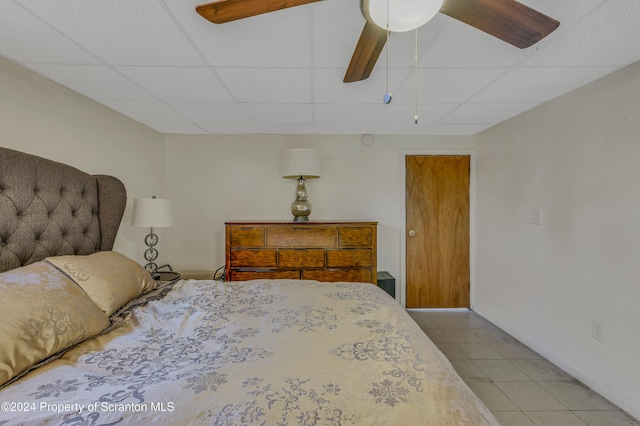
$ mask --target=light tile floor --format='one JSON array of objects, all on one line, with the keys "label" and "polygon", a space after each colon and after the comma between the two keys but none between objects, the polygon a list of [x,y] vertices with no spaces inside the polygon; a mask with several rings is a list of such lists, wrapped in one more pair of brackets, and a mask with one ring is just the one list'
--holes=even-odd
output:
[{"label": "light tile floor", "polygon": [[471,310],[421,310],[408,309],[409,314],[448,358],[462,378],[487,406],[504,426],[557,426],[590,425],[597,426],[640,425],[620,409],[570,376],[550,362]]}]

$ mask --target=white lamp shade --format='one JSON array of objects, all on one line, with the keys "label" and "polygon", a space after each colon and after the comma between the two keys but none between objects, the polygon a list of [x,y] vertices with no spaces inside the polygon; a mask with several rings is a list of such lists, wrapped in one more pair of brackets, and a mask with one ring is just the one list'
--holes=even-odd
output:
[{"label": "white lamp shade", "polygon": [[293,149],[288,149],[283,151],[281,159],[281,174],[283,178],[293,179],[297,179],[301,177],[305,179],[320,178],[320,156],[318,151],[314,149],[302,148],[295,148]]},{"label": "white lamp shade", "polygon": [[136,226],[153,228],[158,227],[168,227],[172,226],[172,205],[171,200],[154,198],[133,199],[132,225]]},{"label": "white lamp shade", "polygon": [[435,16],[439,12],[444,0],[362,0],[362,11],[367,20],[384,29],[394,32],[406,32],[418,28],[423,25]]}]

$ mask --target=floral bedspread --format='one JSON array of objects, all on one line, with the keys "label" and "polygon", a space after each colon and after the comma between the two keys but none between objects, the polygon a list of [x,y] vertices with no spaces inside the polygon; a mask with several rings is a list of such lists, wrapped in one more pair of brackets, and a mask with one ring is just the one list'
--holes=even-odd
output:
[{"label": "floral bedspread", "polygon": [[110,425],[115,424],[302,425],[498,425],[497,421],[457,375],[448,361],[397,303],[375,285],[354,283],[326,283],[292,280],[261,280],[229,283],[190,280],[178,282],[164,298],[134,309],[121,327],[77,346],[59,359],[39,368],[0,392],[0,424]]}]

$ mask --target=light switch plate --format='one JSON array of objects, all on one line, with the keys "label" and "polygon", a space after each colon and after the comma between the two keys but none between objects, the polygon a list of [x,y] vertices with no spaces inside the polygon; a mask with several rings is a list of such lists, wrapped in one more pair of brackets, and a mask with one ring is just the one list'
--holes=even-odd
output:
[{"label": "light switch plate", "polygon": [[529,212],[529,223],[531,224],[540,225],[542,224],[541,217],[541,211],[538,209],[531,209]]}]

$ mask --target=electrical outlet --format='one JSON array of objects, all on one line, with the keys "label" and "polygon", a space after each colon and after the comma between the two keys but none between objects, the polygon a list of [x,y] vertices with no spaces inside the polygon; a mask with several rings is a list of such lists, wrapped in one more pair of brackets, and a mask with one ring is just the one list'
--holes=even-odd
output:
[{"label": "electrical outlet", "polygon": [[592,326],[592,337],[597,340],[601,342],[603,341],[603,328],[602,324],[596,321],[593,321]]}]

